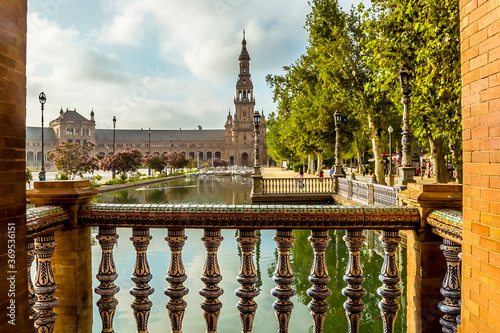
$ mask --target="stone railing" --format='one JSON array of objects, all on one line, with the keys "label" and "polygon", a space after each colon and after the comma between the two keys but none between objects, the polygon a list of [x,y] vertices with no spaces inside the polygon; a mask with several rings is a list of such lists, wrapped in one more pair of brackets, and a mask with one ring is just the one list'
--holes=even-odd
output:
[{"label": "stone railing", "polygon": [[320,178],[307,178],[262,178],[261,182],[262,182],[261,188],[262,194],[301,194],[334,193],[334,187],[335,179],[330,177]]},{"label": "stone railing", "polygon": [[[131,240],[135,250],[135,263],[131,278],[135,285],[129,292],[133,297],[131,315],[135,317],[137,332],[148,332],[148,320],[152,305],[149,298],[155,290],[148,284],[152,278],[147,257],[151,228],[167,229],[166,243],[170,247],[171,257],[166,279],[169,285],[165,291],[172,332],[182,332],[182,321],[187,305],[184,299],[188,291],[184,284],[187,277],[182,258],[187,229],[204,229],[202,240],[206,248],[204,268],[200,271],[205,287],[200,290],[201,304],[207,332],[217,332],[217,324],[222,305],[219,299],[223,292],[219,285],[223,274],[218,265],[217,251],[222,242],[221,229],[234,229],[241,254],[241,266],[236,280],[240,286],[235,293],[240,299],[237,305],[243,332],[251,332],[257,307],[255,299],[259,292],[253,257],[259,230],[276,229],[275,242],[279,253],[273,278],[276,284],[271,294],[276,298],[273,306],[277,321],[277,332],[287,332],[293,306],[290,299],[295,292],[291,285],[294,277],[290,260],[290,250],[294,241],[293,230],[302,229],[311,230],[309,240],[314,253],[311,263],[309,296],[313,299],[309,304],[314,332],[324,332],[324,322],[329,306],[326,300],[332,292],[327,286],[329,277],[325,259],[327,246],[330,240],[328,230],[345,229],[344,240],[349,252],[344,279],[347,285],[341,292],[346,298],[344,305],[350,332],[359,332],[359,325],[365,307],[363,299],[367,292],[361,285],[365,279],[359,254],[364,240],[363,230],[373,229],[381,231],[380,239],[384,250],[384,262],[380,269],[379,305],[384,332],[395,332],[394,321],[400,307],[397,300],[402,293],[398,286],[400,280],[396,252],[401,239],[400,232],[406,232],[408,241],[407,269],[408,273],[407,298],[412,300],[407,311],[407,330],[415,332],[436,332],[441,325],[448,331],[456,326],[457,310],[457,279],[460,275],[456,258],[458,239],[450,240],[451,235],[457,235],[456,230],[435,226],[432,219],[446,220],[450,213],[440,211],[430,214],[438,205],[443,207],[457,205],[458,197],[440,188],[431,187],[427,190],[412,184],[402,193],[407,207],[291,205],[148,205],[86,204],[82,201],[96,192],[90,189],[80,188],[74,183],[68,183],[75,195],[58,195],[50,199],[56,186],[47,183],[39,186],[32,197],[33,202],[53,205],[27,211],[27,234],[28,270],[36,257],[37,269],[34,287],[29,286],[30,313],[38,332],[58,332],[57,327],[88,327],[92,313],[92,281],[90,251],[90,227],[99,227],[97,238],[102,250],[97,279],[100,283],[94,292],[100,297],[97,303],[101,317],[102,332],[113,332],[113,320],[118,301],[116,295],[120,289],[115,283],[117,272],[113,256],[113,250],[117,240],[116,228],[132,228]],[[426,225],[432,226],[432,231],[446,238],[442,246],[447,262],[447,270],[441,291],[445,298],[439,307],[445,315],[435,323],[427,308],[433,305],[440,288],[431,283],[441,263],[436,256],[422,251],[427,248],[432,252],[436,242],[426,235]],[[56,200],[65,201],[60,207],[53,204]],[[58,285],[64,292],[55,296]]]},{"label": "stone railing", "polygon": [[[204,268],[201,274],[206,287],[199,292],[204,298],[201,303],[208,332],[217,332],[217,321],[222,305],[218,298],[223,292],[218,285],[222,275],[218,265],[217,250],[222,240],[221,228],[239,230],[236,239],[242,252],[241,265],[237,280],[240,286],[235,292],[240,299],[237,305],[243,332],[251,332],[257,305],[254,299],[260,292],[254,284],[257,280],[253,256],[254,247],[258,239],[256,231],[266,229],[276,229],[275,243],[280,253],[273,278],[277,285],[271,292],[277,298],[273,305],[277,319],[278,332],[288,332],[288,323],[293,305],[289,299],[295,292],[291,285],[293,278],[289,255],[294,239],[292,231],[298,229],[308,229],[311,233],[310,241],[314,252],[309,280],[311,284],[308,294],[312,297],[309,307],[315,332],[324,332],[323,323],[329,307],[325,299],[332,294],[326,285],[330,279],[326,267],[325,252],[330,239],[328,231],[334,229],[346,229],[346,235],[344,239],[349,251],[349,258],[344,278],[347,284],[342,293],[346,296],[345,309],[351,332],[357,332],[364,307],[362,298],[366,293],[361,284],[365,278],[361,266],[359,252],[364,240],[363,229],[381,229],[381,240],[386,254],[379,278],[382,283],[378,291],[381,298],[379,305],[384,325],[384,332],[394,332],[394,320],[399,308],[397,299],[402,293],[398,286],[400,279],[395,251],[401,239],[400,230],[415,229],[420,223],[418,209],[395,207],[388,208],[278,205],[274,206],[184,205],[141,205],[87,204],[80,207],[77,213],[78,227],[84,230],[92,226],[99,227],[98,240],[102,250],[102,256],[97,277],[101,284],[94,290],[101,297],[97,302],[101,316],[103,332],[113,332],[113,319],[117,303],[115,296],[120,289],[114,282],[117,277],[113,256],[113,249],[117,239],[116,227],[132,228],[131,240],[136,250],[135,266],[131,278],[135,285],[130,291],[134,298],[131,315],[135,316],[138,332],[148,332],[148,319],[152,304],[149,297],[154,291],[148,282],[152,279],[147,258],[147,250],[151,237],[149,228],[167,228],[166,240],[172,254],[166,280],[170,283],[165,292],[170,299],[166,304],[173,332],[181,332],[184,312],[187,305],[183,298],[189,292],[182,284],[187,279],[182,260],[182,251],[186,238],[185,229],[204,229],[202,240],[207,250]],[[40,223],[30,220],[30,225],[43,225],[44,234],[35,238],[35,248],[27,247],[39,260],[34,290],[38,298],[34,303],[32,311],[39,332],[52,332],[57,318],[54,309],[60,301],[53,296],[57,286],[51,261],[58,239],[52,231],[60,228],[63,215],[61,207],[50,207],[27,212],[30,217],[42,212],[48,212]],[[47,219],[53,217],[53,228]]]},{"label": "stone railing", "polygon": [[313,198],[313,200],[321,200],[320,195],[328,195],[339,194],[350,200],[356,201],[365,205],[393,206],[398,205],[397,194],[397,188],[373,183],[369,183],[358,181],[353,178],[338,178],[338,194],[336,191],[336,179],[332,177],[324,178],[262,178],[260,181],[260,193],[255,192],[252,196],[259,198],[263,203],[271,198],[271,201],[280,201],[280,195],[282,200],[288,199],[295,200],[304,200],[308,198]]},{"label": "stone railing", "polygon": [[[416,285],[419,285],[421,299],[414,296],[413,303],[416,308],[420,307],[425,316],[414,322],[423,327],[428,326],[435,316],[442,332],[456,332],[460,321],[461,272],[462,214],[462,186],[447,184],[415,184],[408,184],[408,189],[398,193],[399,200],[408,205],[417,207],[421,214],[421,228],[418,232],[412,231],[407,233],[408,247],[408,257],[413,255],[422,257],[417,266],[409,265],[408,270],[416,273]],[[424,285],[433,284],[436,279],[441,279],[440,300],[435,296],[428,296],[427,293],[434,292],[435,287],[428,291],[423,292]],[[435,308],[429,308],[427,304],[435,303],[442,313],[436,314]],[[412,293],[413,286],[408,285],[408,293]],[[438,327],[433,330],[437,331]]]},{"label": "stone railing", "polygon": [[454,210],[434,210],[427,218],[427,222],[432,228],[432,232],[443,238],[443,244],[439,247],[442,250],[447,263],[447,270],[440,291],[444,299],[438,306],[440,310],[444,313],[440,320],[444,332],[457,332],[457,326],[460,322],[461,283],[462,236],[462,224],[463,216],[461,212]]},{"label": "stone railing", "polygon": [[391,206],[398,205],[397,195],[398,189],[394,187],[372,183],[367,183],[353,179],[339,178],[339,194],[350,200],[356,201],[362,204],[368,205]]}]

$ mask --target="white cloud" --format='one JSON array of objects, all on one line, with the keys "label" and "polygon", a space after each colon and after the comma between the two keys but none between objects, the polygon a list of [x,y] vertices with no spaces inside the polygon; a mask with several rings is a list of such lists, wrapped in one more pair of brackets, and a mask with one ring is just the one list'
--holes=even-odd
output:
[{"label": "white cloud", "polygon": [[264,108],[267,114],[273,111],[272,95],[265,83],[265,74],[282,72],[282,66],[294,62],[305,49],[307,34],[303,28],[309,8],[306,1],[266,0],[90,0],[84,3],[78,1],[78,8],[89,6],[96,15],[74,16],[75,2],[59,5],[57,15],[47,15],[42,9],[28,14],[28,111],[27,122],[29,126],[40,126],[38,95],[43,90],[47,96],[45,122],[58,117],[59,107],[75,108],[86,117],[94,107],[98,128],[111,128],[113,115],[117,115],[119,128],[194,128],[198,125],[208,128],[223,128],[228,109],[234,110],[233,99],[238,68],[238,56],[241,49],[242,29],[246,29],[247,47],[251,57],[251,70],[256,98],[256,109]]},{"label": "white cloud", "polygon": [[94,31],[93,34],[97,35],[100,42],[111,44],[134,45],[138,45],[144,36],[143,25],[143,15],[134,10],[134,6],[125,8],[127,9],[121,14],[114,17],[111,24],[107,24],[99,31]]}]

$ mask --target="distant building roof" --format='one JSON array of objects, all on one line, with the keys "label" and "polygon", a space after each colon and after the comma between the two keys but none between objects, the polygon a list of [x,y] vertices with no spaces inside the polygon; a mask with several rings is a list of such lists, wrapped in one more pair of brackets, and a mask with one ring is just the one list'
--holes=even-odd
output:
[{"label": "distant building roof", "polygon": [[[41,142],[42,131],[41,127],[26,127],[26,139],[29,140],[40,140]],[[48,128],[44,127],[44,140],[58,140],[58,139],[55,132],[52,128]]]},{"label": "distant building roof", "polygon": [[[63,113],[62,118],[66,121],[88,121],[90,120],[86,118],[80,114],[75,110],[73,111],[67,110]],[[59,116],[59,117],[54,120],[61,120],[61,116]]]},{"label": "distant building roof", "polygon": [[[224,140],[225,134],[225,130],[151,130],[151,141],[168,141],[172,137],[172,141],[203,141]],[[148,129],[138,130],[116,129],[116,141],[149,141]],[[113,141],[113,129],[96,129],[96,141]]]}]

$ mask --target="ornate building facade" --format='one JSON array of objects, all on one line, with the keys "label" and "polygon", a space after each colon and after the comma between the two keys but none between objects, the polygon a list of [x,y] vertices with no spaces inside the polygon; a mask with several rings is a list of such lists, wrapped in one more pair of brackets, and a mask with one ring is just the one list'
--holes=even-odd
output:
[{"label": "ornate building facade", "polygon": [[[200,164],[213,158],[220,158],[230,161],[230,165],[252,166],[254,159],[254,142],[255,136],[253,118],[255,103],[250,71],[250,57],[246,47],[247,42],[243,35],[242,48],[239,57],[239,71],[234,100],[235,110],[233,116],[229,110],[224,129],[198,130],[181,130],[115,129],[115,152],[127,148],[137,148],[143,153],[157,153],[180,152],[197,160]],[[51,121],[48,128],[44,128],[45,155],[62,141],[84,143],[91,142],[96,145],[96,153],[104,156],[113,153],[113,129],[96,129],[94,110],[90,111],[90,119],[86,118],[75,110],[61,109],[58,118]],[[26,159],[28,168],[39,166],[42,157],[41,140],[42,129],[38,127],[26,127]],[[262,111],[259,132],[260,165],[267,165],[267,146],[265,136],[266,129],[264,116]],[[50,164],[46,155],[45,160]]]}]

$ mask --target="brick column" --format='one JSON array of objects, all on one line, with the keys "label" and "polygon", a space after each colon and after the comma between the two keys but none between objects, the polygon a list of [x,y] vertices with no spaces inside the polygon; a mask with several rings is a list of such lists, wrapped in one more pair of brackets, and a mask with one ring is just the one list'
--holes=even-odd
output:
[{"label": "brick column", "polygon": [[55,204],[64,206],[70,213],[70,221],[67,226],[55,232],[55,239],[58,244],[52,256],[52,264],[55,280],[58,287],[54,294],[60,301],[55,310],[58,316],[55,326],[55,332],[62,333],[92,332],[92,283],[91,250],[90,228],[81,228],[77,222],[77,213],[79,205],[87,201],[99,191],[90,187],[89,181],[48,181],[34,183],[34,189],[28,192],[28,198],[38,206],[43,205]]},{"label": "brick column", "polygon": [[28,319],[27,264],[25,213],[25,130],[26,86],[26,56],[27,0],[8,0],[2,2],[0,8],[0,182],[0,321],[0,332],[34,332],[33,321]]},{"label": "brick column", "polygon": [[500,332],[500,171],[500,0],[461,0],[460,5],[462,96],[462,115],[464,207],[463,216],[462,307],[460,331],[465,333],[488,332]]},{"label": "brick column", "polygon": [[409,205],[419,208],[421,219],[421,228],[417,231],[407,231],[407,298],[408,302],[407,315],[407,333],[427,333],[441,332],[441,326],[438,319],[443,315],[437,307],[442,298],[440,292],[441,285],[446,269],[446,261],[439,247],[442,243],[442,238],[432,233],[425,221],[430,212],[434,210],[448,208],[461,210],[462,202],[462,189],[461,185],[409,183],[407,189],[398,194],[400,200]]}]

